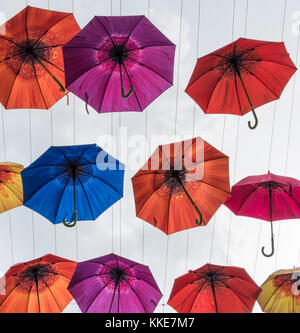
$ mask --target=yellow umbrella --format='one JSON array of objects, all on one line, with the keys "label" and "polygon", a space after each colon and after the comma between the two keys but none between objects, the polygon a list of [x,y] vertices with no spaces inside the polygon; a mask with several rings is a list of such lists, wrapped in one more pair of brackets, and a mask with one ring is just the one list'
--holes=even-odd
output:
[{"label": "yellow umbrella", "polygon": [[23,205],[23,188],[22,183],[21,172],[24,168],[22,165],[10,162],[0,162],[0,214],[8,210]]},{"label": "yellow umbrella", "polygon": [[270,275],[268,279],[265,281],[261,287],[262,291],[258,298],[258,302],[261,308],[264,312],[273,313],[300,313],[300,268],[296,268],[288,270],[279,270]]}]

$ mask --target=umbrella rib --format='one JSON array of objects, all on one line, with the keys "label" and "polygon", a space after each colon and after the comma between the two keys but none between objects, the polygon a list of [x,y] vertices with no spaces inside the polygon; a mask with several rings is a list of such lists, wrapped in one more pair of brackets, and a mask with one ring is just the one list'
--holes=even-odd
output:
[{"label": "umbrella rib", "polygon": [[255,77],[266,89],[270,92],[278,99],[279,99],[279,96],[276,95],[264,82],[253,73],[245,67],[242,65],[240,65],[241,67],[251,75]]},{"label": "umbrella rib", "polygon": [[62,198],[65,192],[65,190],[67,186],[67,184],[68,184],[71,177],[71,176],[70,174],[65,185],[64,186],[60,199],[58,202],[58,204],[55,215],[54,222],[54,224],[57,218],[57,215],[59,210]]},{"label": "umbrella rib", "polygon": [[100,289],[100,290],[92,300],[90,303],[86,308],[85,312],[89,311],[88,310],[92,305],[96,299],[100,294],[107,286],[113,282],[112,280],[110,281]]},{"label": "umbrella rib", "polygon": [[155,175],[155,174],[164,176],[165,172],[165,170],[154,170],[151,172],[147,172],[140,174],[138,174],[132,177],[133,178],[140,177],[146,175]]},{"label": "umbrella rib", "polygon": [[116,190],[112,185],[106,182],[100,178],[85,171],[81,171],[81,173],[82,173],[89,176],[94,178],[98,180],[103,183],[110,188],[115,192],[121,196],[122,197],[123,195]]},{"label": "umbrella rib", "polygon": [[214,87],[210,96],[207,104],[206,109],[207,110],[209,106],[213,96],[217,88],[217,87],[221,81],[228,69],[226,69],[220,76],[217,81]]},{"label": "umbrella rib", "polygon": [[28,313],[29,305],[29,304],[31,293],[33,286],[33,281],[31,281],[31,284],[28,295],[28,300],[26,308],[26,313]]},{"label": "umbrella rib", "polygon": [[65,20],[66,19],[73,15],[73,13],[72,15],[71,13],[67,15],[63,18],[55,23],[44,32],[35,42],[32,46],[32,47],[36,47],[35,46],[49,31],[58,24]]},{"label": "umbrella rib", "polygon": [[13,89],[18,76],[21,70],[21,69],[23,66],[28,57],[27,55],[23,60],[17,72],[14,80],[11,87],[10,92],[8,96],[7,102],[6,104],[6,108],[9,103],[10,97],[11,99],[12,91]]},{"label": "umbrella rib", "polygon": [[144,308],[145,313],[147,313],[147,311],[144,306],[144,304],[143,304],[141,299],[139,295],[135,292],[134,288],[131,286],[127,280],[124,280],[124,281],[130,288],[134,294],[135,294],[139,301],[142,306],[143,310]]},{"label": "umbrella rib", "polygon": [[31,62],[33,69],[34,73],[39,89],[41,95],[45,105],[48,110],[48,107],[44,96],[39,82],[37,75],[35,66],[32,58],[31,57]]},{"label": "umbrella rib", "polygon": [[132,49],[129,49],[125,52],[129,53],[140,50],[143,50],[148,48],[157,47],[172,47],[176,45],[172,44],[158,45],[157,44],[155,45],[149,45],[145,46]]},{"label": "umbrella rib", "polygon": [[19,47],[20,47],[20,44],[19,44],[8,38],[4,38],[6,37],[0,35],[0,39],[2,39],[7,41]]},{"label": "umbrella rib", "polygon": [[96,15],[95,17],[98,23],[100,23],[101,26],[111,41],[113,45],[114,47],[115,45],[115,44],[111,36],[104,25],[98,18]]},{"label": "umbrella rib", "polygon": [[[129,80],[132,87],[133,87],[133,83],[125,66],[125,63],[123,63],[123,66],[125,70],[126,76],[127,74],[128,80]],[[142,110],[142,108],[139,100],[136,93],[135,88],[133,92],[134,94],[140,109],[141,112]]]},{"label": "umbrella rib", "polygon": [[[194,299],[191,305],[190,309],[192,309],[193,306],[196,300],[196,299],[201,291],[201,290],[206,283],[206,281],[204,281],[202,285],[199,287],[197,291]],[[181,303],[180,305],[180,309],[182,310],[185,302],[190,298],[195,291],[193,288],[191,291],[185,298]],[[186,286],[183,288],[184,289]]]},{"label": "umbrella rib", "polygon": [[63,151],[62,151],[56,146],[52,146],[52,147],[63,155],[63,156],[67,161],[72,163],[72,162]]},{"label": "umbrella rib", "polygon": [[155,74],[163,79],[171,85],[173,85],[173,83],[171,82],[163,76],[153,69],[147,65],[144,64],[140,62],[135,60],[128,57],[125,59],[128,60],[132,62],[140,65],[141,66],[146,68]]},{"label": "umbrella rib", "polygon": [[289,278],[288,280],[286,280],[283,282],[276,288],[275,289],[272,293],[271,295],[265,304],[264,307],[265,308],[270,301],[277,291],[279,289],[282,287],[283,287],[284,284],[289,282]]},{"label": "umbrella rib", "polygon": [[256,186],[246,197],[243,201],[238,210],[237,209],[237,214],[235,215],[237,215],[245,203],[253,193],[257,191],[258,188]]},{"label": "umbrella rib", "polygon": [[58,175],[57,175],[49,180],[39,188],[35,191],[27,198],[26,202],[27,202],[34,196],[43,188],[49,184],[51,182],[57,178],[65,174],[63,173],[65,172],[62,173]]},{"label": "umbrella rib", "polygon": [[102,105],[105,97],[108,85],[111,77],[113,73],[117,63],[115,63],[111,71],[105,84],[104,91],[102,99],[100,103],[99,110],[99,114],[101,111]]},{"label": "umbrella rib", "polygon": [[129,39],[131,35],[136,28],[142,20],[144,17],[143,15],[137,22],[131,30],[127,36],[124,43],[121,45],[125,46]]},{"label": "umbrella rib", "polygon": [[260,62],[265,62],[272,63],[286,67],[296,70],[297,70],[297,68],[293,66],[285,64],[281,64],[281,63],[275,61],[265,60],[261,59]]},{"label": "umbrella rib", "polygon": [[11,186],[7,186],[9,185],[2,180],[0,180],[0,183],[4,184],[14,195],[22,204],[23,202],[23,200],[9,187]]},{"label": "umbrella rib", "polygon": [[64,70],[60,68],[45,58],[41,56],[38,56],[39,60],[41,59],[42,60],[45,62],[46,62],[55,68],[64,73]]},{"label": "umbrella rib", "polygon": [[80,184],[80,185],[82,188],[88,203],[90,211],[94,220],[95,220],[95,217],[93,212],[92,209],[88,196],[84,187],[80,179],[80,177],[77,178]]},{"label": "umbrella rib", "polygon": [[43,282],[50,292],[50,293],[52,296],[60,311],[62,312],[63,310],[63,308],[62,310],[56,299],[50,288],[44,279],[43,277],[42,280]]}]

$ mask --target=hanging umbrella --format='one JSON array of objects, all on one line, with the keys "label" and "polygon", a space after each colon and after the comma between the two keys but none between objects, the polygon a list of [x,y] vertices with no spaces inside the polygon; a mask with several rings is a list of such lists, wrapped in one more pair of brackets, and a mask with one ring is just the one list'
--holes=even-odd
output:
[{"label": "hanging umbrella", "polygon": [[45,153],[28,167],[23,170],[22,175],[24,194],[24,205],[34,210],[48,219],[54,224],[61,223],[69,227],[74,226],[78,220],[95,220],[102,213],[122,197],[123,191],[124,165],[120,162],[108,154],[95,144],[86,145],[50,147]]},{"label": "hanging umbrella", "polygon": [[77,264],[75,262],[49,254],[40,258],[30,261],[12,266],[5,275],[5,294],[0,296],[0,313],[57,313],[62,312],[72,299],[72,297],[67,289],[69,283],[75,270]]},{"label": "hanging umbrella", "polygon": [[66,70],[66,86],[69,90],[82,99],[99,113],[107,112],[132,111],[142,111],[154,100],[173,84],[173,73],[175,45],[162,34],[145,16],[115,16],[111,17],[95,16],[71,41],[64,46],[63,51]]},{"label": "hanging umbrella", "polygon": [[271,245],[272,249],[270,254],[266,254],[263,246],[262,251],[264,256],[269,257],[274,254],[274,246],[273,221],[285,220],[290,219],[295,219],[300,217],[300,181],[289,177],[279,176],[269,172],[268,174],[255,176],[250,176],[243,179],[233,186],[231,196],[226,200],[224,204],[237,215],[250,217],[259,219],[269,221],[271,226]]},{"label": "hanging umbrella", "polygon": [[220,206],[230,194],[229,173],[228,166],[229,158],[199,137],[184,141],[165,145],[160,145],[141,169],[135,175],[132,179],[137,216],[160,229],[167,234],[171,234],[183,230],[195,227],[198,225],[206,225]]},{"label": "hanging umbrella", "polygon": [[64,67],[62,50],[62,46],[72,38],[80,29],[73,15],[74,14],[52,11],[28,6],[7,22],[1,28],[4,33],[0,35],[0,101],[6,109],[48,109],[65,95],[64,82]]},{"label": "hanging umbrella", "polygon": [[285,46],[283,42],[272,42],[240,38],[234,42],[198,59],[197,63],[187,87],[185,91],[202,109],[205,113],[212,114],[230,114],[243,115],[252,110],[255,119],[255,123],[248,122],[249,128],[253,129],[258,125],[258,120],[254,109],[260,106],[279,98],[284,88],[291,77],[297,69],[287,53]]},{"label": "hanging umbrella", "polygon": [[23,166],[19,164],[8,162],[1,162],[0,165],[0,213],[2,213],[13,208],[23,205],[23,192],[21,174],[20,174],[23,169]]},{"label": "hanging umbrella", "polygon": [[149,267],[119,256],[114,254],[110,254],[105,256],[79,263],[68,288],[83,313],[152,313],[155,309],[162,295],[151,273]]},{"label": "hanging umbrella", "polygon": [[181,276],[175,280],[168,303],[172,307],[178,312],[183,313],[245,313],[252,312],[253,307],[258,296],[261,290],[243,268],[228,266],[220,266],[211,264],[207,264],[198,269],[189,271],[187,274]]},{"label": "hanging umbrella", "polygon": [[263,312],[274,313],[300,313],[300,268],[295,268],[288,270],[279,270],[270,275],[261,287],[262,290],[258,298],[258,302]]}]

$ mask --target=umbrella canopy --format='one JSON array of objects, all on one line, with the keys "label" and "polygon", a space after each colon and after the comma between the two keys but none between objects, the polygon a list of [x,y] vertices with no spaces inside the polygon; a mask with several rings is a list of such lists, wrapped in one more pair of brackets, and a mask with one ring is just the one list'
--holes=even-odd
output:
[{"label": "umbrella canopy", "polygon": [[62,51],[62,46],[72,38],[80,29],[73,15],[74,14],[52,11],[28,6],[3,25],[1,30],[5,33],[0,35],[0,101],[6,109],[48,109],[55,103],[65,95],[64,82],[64,65]]},{"label": "umbrella canopy", "polygon": [[17,264],[11,267],[5,275],[5,290],[3,287],[4,295],[0,294],[0,313],[57,313],[62,312],[72,299],[71,295],[67,289],[69,283],[75,270],[77,263],[49,254],[40,258],[27,262]]},{"label": "umbrella canopy", "polygon": [[270,275],[261,287],[262,291],[258,298],[258,303],[260,304],[262,311],[270,313],[300,313],[300,268],[296,268],[288,270],[279,270]]},{"label": "umbrella canopy", "polygon": [[238,216],[246,216],[271,222],[271,241],[272,249],[271,253],[266,255],[263,246],[262,253],[266,256],[273,256],[274,250],[273,221],[292,219],[300,218],[300,181],[293,178],[275,175],[269,172],[268,174],[246,177],[233,186],[231,196],[223,203]]},{"label": "umbrella canopy", "polygon": [[175,45],[160,32],[145,16],[117,16],[113,17],[95,16],[71,41],[64,46],[63,51],[66,70],[66,86],[69,90],[82,99],[99,113],[122,111],[142,111],[154,100],[173,84],[173,73]]},{"label": "umbrella canopy", "polygon": [[23,189],[22,185],[21,172],[24,168],[22,165],[14,163],[8,162],[1,162],[0,165],[0,213],[2,213],[13,208],[23,205]]},{"label": "umbrella canopy", "polygon": [[248,122],[249,128],[254,129],[257,125],[258,121],[255,113],[254,108],[258,107],[279,98],[284,88],[291,77],[295,73],[296,68],[289,56],[283,42],[276,42],[262,41],[243,38],[240,38],[234,42],[198,59],[197,63],[187,87],[185,91],[202,109],[206,113],[210,114],[217,113],[243,115],[252,110],[255,118],[255,125]]},{"label": "umbrella canopy", "polygon": [[195,227],[198,225],[206,225],[222,203],[226,200],[230,193],[229,174],[228,166],[229,160],[228,156],[219,151],[201,138],[199,137],[184,141],[165,145],[160,145],[141,169],[135,175],[132,180],[135,199],[136,213],[138,217],[157,227],[167,234],[171,234],[183,230]]},{"label": "umbrella canopy", "polygon": [[243,268],[228,266],[222,266],[207,264],[196,270],[192,270],[175,280],[168,303],[172,307],[178,312],[183,313],[243,313],[252,312],[253,307],[258,296],[261,290]]},{"label": "umbrella canopy", "polygon": [[66,226],[74,226],[78,220],[95,220],[102,213],[117,201],[123,197],[123,188],[124,170],[125,166],[120,162],[108,154],[95,144],[85,145],[50,147],[43,155],[22,171],[22,176],[24,192],[24,205],[34,210],[48,219],[55,224],[63,222]]},{"label": "umbrella canopy", "polygon": [[87,313],[152,313],[155,309],[162,295],[151,273],[149,267],[119,256],[114,254],[110,254],[105,256],[79,263],[68,288],[70,292],[79,306],[82,312]]}]

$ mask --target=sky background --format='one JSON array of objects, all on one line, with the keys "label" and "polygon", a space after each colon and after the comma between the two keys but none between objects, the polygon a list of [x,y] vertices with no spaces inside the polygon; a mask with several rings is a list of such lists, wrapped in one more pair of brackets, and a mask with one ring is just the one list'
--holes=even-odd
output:
[{"label": "sky background", "polygon": [[[286,87],[279,101],[270,103],[257,109],[259,124],[255,131],[248,130],[247,121],[253,119],[251,113],[241,117],[230,115],[205,115],[184,91],[194,68],[197,58],[221,47],[240,37],[274,41],[284,41],[291,58],[298,68],[299,38],[297,28],[300,18],[300,4],[297,0],[83,0],[0,0],[0,9],[7,20],[28,5],[49,9],[74,13],[80,27],[84,27],[95,15],[146,15],[176,46],[174,85],[149,106],[143,113],[99,114],[90,109],[90,115],[86,114],[84,102],[70,94],[70,105],[64,97],[49,110],[5,110],[1,107],[0,124],[0,160],[21,163],[26,167],[52,145],[65,145],[95,143],[101,135],[112,135],[119,141],[121,127],[126,128],[129,137],[135,134],[146,135],[149,144],[154,135],[194,137],[200,136],[230,157],[230,177],[232,185],[246,176],[271,172],[300,179],[299,155],[300,91],[299,72],[295,74]],[[124,198],[93,222],[78,222],[77,227],[70,230],[61,225],[56,226],[24,206],[0,215],[0,269],[3,273],[13,264],[34,259],[48,253],[79,261],[86,260],[113,252],[149,266],[164,296],[156,310],[158,312],[174,312],[167,304],[174,279],[190,269],[196,269],[209,262],[220,265],[233,265],[243,267],[260,286],[274,270],[294,267],[299,264],[300,235],[300,220],[283,221],[274,223],[276,253],[269,259],[261,255],[261,247],[266,245],[266,251],[270,250],[270,226],[267,222],[233,215],[225,206],[221,206],[208,225],[180,232],[167,237],[163,232],[136,218],[131,178],[142,164],[144,159],[133,168],[126,170],[124,184]],[[80,312],[74,300],[67,308],[65,312]],[[122,161],[120,150],[113,154]],[[261,312],[260,307],[256,304],[253,312]],[[172,141],[166,137],[160,143],[168,143]],[[145,159],[152,153],[151,148],[145,155]]]}]

